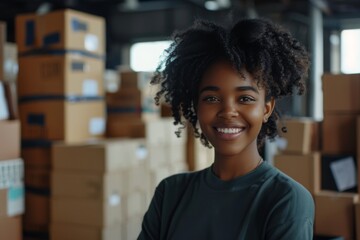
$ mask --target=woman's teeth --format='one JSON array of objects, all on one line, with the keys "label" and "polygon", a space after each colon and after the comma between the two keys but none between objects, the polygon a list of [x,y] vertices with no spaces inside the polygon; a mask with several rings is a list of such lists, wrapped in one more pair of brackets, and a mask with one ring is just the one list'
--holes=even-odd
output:
[{"label": "woman's teeth", "polygon": [[229,134],[233,134],[238,133],[242,130],[239,128],[216,128],[217,131],[222,133]]}]

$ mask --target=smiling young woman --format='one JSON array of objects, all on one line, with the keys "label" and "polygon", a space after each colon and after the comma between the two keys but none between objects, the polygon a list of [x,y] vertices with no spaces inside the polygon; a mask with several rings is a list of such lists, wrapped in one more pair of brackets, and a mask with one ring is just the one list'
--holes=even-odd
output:
[{"label": "smiling young woman", "polygon": [[157,102],[163,97],[171,106],[175,124],[192,127],[195,135],[205,146],[214,148],[215,154],[214,163],[206,169],[195,172],[178,174],[164,179],[158,186],[148,210],[143,219],[142,230],[138,239],[209,240],[213,239],[266,240],[309,240],[313,238],[314,203],[309,192],[301,185],[262,159],[258,151],[266,138],[273,139],[277,134],[276,122],[279,117],[276,110],[276,100],[284,96],[293,94],[293,89],[297,88],[299,94],[304,91],[309,62],[307,52],[287,31],[269,21],[261,19],[245,20],[238,21],[229,30],[211,22],[197,21],[190,29],[174,34],[174,42],[167,51],[168,56],[158,69],[151,83],[160,85],[160,89],[155,98]]}]

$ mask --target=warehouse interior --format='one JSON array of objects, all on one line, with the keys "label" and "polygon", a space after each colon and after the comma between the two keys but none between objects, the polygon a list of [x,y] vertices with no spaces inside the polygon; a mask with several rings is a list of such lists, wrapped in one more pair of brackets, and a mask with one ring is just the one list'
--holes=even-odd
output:
[{"label": "warehouse interior", "polygon": [[[62,0],[47,1],[43,0],[13,0],[0,2],[0,110],[0,240],[132,240],[138,237],[145,212],[148,208],[156,188],[162,179],[178,173],[198,171],[210,167],[214,160],[214,150],[203,146],[190,127],[182,129],[181,137],[177,137],[178,126],[174,126],[170,107],[164,103],[156,105],[154,99],[157,90],[150,85],[150,81],[165,49],[170,46],[174,31],[188,29],[196,19],[210,20],[227,27],[240,18],[267,18],[283,26],[304,45],[310,56],[311,65],[306,82],[306,93],[301,96],[285,97],[278,102],[283,118],[280,125],[288,128],[273,141],[267,141],[261,150],[263,159],[301,184],[311,193],[315,204],[314,239],[341,240],[360,240],[359,164],[360,148],[360,1],[356,0]],[[78,19],[75,28],[71,19]]]}]

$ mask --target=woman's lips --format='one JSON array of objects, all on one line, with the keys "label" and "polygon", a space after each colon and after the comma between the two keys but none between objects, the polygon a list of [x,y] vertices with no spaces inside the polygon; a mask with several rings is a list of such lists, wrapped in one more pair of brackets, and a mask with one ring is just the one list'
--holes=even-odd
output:
[{"label": "woman's lips", "polygon": [[223,128],[219,128],[215,127],[215,130],[218,136],[223,139],[226,140],[232,140],[238,137],[243,132],[245,128],[235,127]]}]

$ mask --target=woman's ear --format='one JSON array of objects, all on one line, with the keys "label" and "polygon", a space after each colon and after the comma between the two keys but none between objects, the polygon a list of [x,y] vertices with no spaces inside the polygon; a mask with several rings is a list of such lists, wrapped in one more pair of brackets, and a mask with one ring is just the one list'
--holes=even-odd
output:
[{"label": "woman's ear", "polygon": [[266,123],[271,115],[275,107],[275,100],[272,96],[271,99],[266,102],[265,105],[264,110],[263,123]]}]

